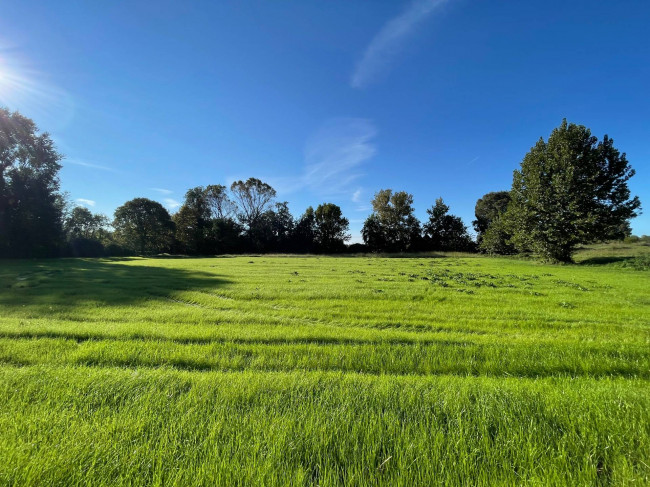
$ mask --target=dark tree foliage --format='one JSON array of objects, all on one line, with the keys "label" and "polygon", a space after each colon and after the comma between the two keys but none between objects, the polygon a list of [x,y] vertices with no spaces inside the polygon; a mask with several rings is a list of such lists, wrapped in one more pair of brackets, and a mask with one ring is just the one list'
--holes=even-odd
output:
[{"label": "dark tree foliage", "polygon": [[414,215],[413,202],[413,196],[405,191],[394,192],[390,189],[385,189],[377,192],[372,201],[373,213],[366,221],[362,230],[362,235],[366,244],[374,251],[401,252],[416,250],[420,240],[421,231],[420,223]]},{"label": "dark tree foliage", "polygon": [[274,209],[269,212],[271,231],[274,241],[273,246],[273,250],[277,252],[290,252],[295,250],[292,239],[294,234],[295,222],[293,217],[288,207],[288,202],[284,202],[276,203]]},{"label": "dark tree foliage", "polygon": [[292,237],[292,241],[296,252],[307,253],[313,253],[317,251],[316,242],[316,223],[314,209],[310,206],[306,210],[304,214],[298,219],[295,225]]},{"label": "dark tree foliage", "polygon": [[200,186],[188,190],[185,195],[185,200],[179,209],[173,217],[176,230],[176,239],[182,252],[190,254],[208,254],[212,253],[213,245],[211,233],[212,227],[212,210],[206,189]]},{"label": "dark tree foliage", "polygon": [[226,187],[221,185],[210,185],[206,187],[199,186],[188,190],[183,204],[173,218],[176,225],[176,238],[180,251],[188,254],[201,255],[224,253],[229,253],[242,250],[240,236],[242,229],[233,219],[234,213],[234,205],[229,198]]},{"label": "dark tree foliage", "polygon": [[431,250],[454,251],[469,251],[474,250],[475,246],[467,230],[467,228],[459,217],[448,214],[450,208],[444,202],[442,198],[438,198],[434,206],[427,210],[430,219],[424,224],[424,231],[427,242],[427,247]]},{"label": "dark tree foliage", "polygon": [[243,229],[237,222],[229,218],[217,218],[212,220],[211,236],[212,234],[214,249],[209,253],[216,254],[235,253],[242,252],[244,245],[242,241],[241,236]]},{"label": "dark tree foliage", "polygon": [[348,233],[349,227],[349,222],[347,218],[343,217],[341,209],[339,206],[332,203],[325,203],[319,205],[314,213],[314,232],[315,242],[319,251],[328,253],[342,251],[345,247],[345,242],[351,238]]},{"label": "dark tree foliage", "polygon": [[509,191],[499,191],[488,193],[478,200],[475,206],[475,215],[476,219],[472,222],[477,235],[477,239],[480,243],[482,236],[487,230],[491,223],[502,215],[506,210],[511,199]]},{"label": "dark tree foliage", "polygon": [[12,113],[5,109],[0,108],[0,256],[24,257],[31,256],[46,256],[56,254],[62,241],[63,213],[64,200],[59,192],[59,184],[58,173],[61,167],[59,163],[62,157],[56,150],[48,133],[38,133],[38,129],[33,121],[16,112]]},{"label": "dark tree foliage", "polygon": [[77,257],[95,257],[107,255],[105,244],[110,243],[110,234],[107,228],[109,223],[108,219],[105,215],[95,214],[83,207],[75,207],[65,219],[64,224],[64,232],[67,243],[67,249],[64,249],[64,255],[71,255]]},{"label": "dark tree foliage", "polygon": [[493,220],[487,229],[483,234],[479,244],[478,243],[479,250],[488,254],[510,255],[516,253],[516,249],[510,242],[512,236],[509,231],[503,217],[500,216]]},{"label": "dark tree foliage", "polygon": [[113,225],[117,239],[127,248],[141,254],[159,253],[169,251],[173,245],[175,225],[166,209],[159,203],[146,198],[134,198],[116,209]]},{"label": "dark tree foliage", "polygon": [[383,251],[386,247],[386,239],[384,233],[384,229],[378,215],[373,213],[365,220],[362,230],[362,237],[365,244],[369,250],[374,252]]},{"label": "dark tree foliage", "polygon": [[475,214],[476,220],[473,221],[473,226],[477,233],[477,241],[479,249],[484,252],[491,254],[511,254],[515,253],[515,249],[513,245],[509,243],[511,237],[503,221],[503,217],[511,200],[510,193],[507,191],[489,192],[478,200],[475,206]]},{"label": "dark tree foliage", "polygon": [[519,169],[514,172],[511,194],[512,201],[505,216],[509,229],[513,233],[512,241],[519,250],[531,250],[551,261],[569,262],[577,245],[615,238],[622,238],[629,227],[625,224],[629,219],[635,217],[640,206],[638,197],[631,198],[627,182],[636,173],[629,165],[625,155],[614,148],[612,140],[606,134],[601,142],[584,126],[568,123],[564,119],[562,124],[552,132],[548,140],[540,139],[524,158]]}]

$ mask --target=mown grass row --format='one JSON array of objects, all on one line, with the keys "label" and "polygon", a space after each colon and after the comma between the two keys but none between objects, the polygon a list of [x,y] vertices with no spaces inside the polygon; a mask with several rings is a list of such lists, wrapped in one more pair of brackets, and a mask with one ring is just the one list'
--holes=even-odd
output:
[{"label": "mown grass row", "polygon": [[461,341],[445,341],[418,343],[343,343],[274,341],[270,343],[239,343],[231,341],[207,343],[179,343],[171,341],[135,340],[77,340],[46,338],[24,339],[0,338],[0,363],[19,365],[47,364],[134,367],[150,367],[169,366],[190,370],[334,370],[375,374],[440,374],[539,377],[551,375],[586,376],[622,376],[650,378],[650,353],[645,345],[559,344],[513,343],[484,345]]}]

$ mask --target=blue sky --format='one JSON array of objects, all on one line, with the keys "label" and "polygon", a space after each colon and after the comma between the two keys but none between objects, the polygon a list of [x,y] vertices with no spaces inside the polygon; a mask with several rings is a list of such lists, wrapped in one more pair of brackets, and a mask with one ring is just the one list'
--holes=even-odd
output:
[{"label": "blue sky", "polygon": [[[330,201],[341,205],[357,241],[374,192],[383,188],[413,192],[418,217],[426,219],[425,211],[440,195],[470,227],[475,201],[488,191],[509,189],[513,170],[540,136],[546,137],[564,118],[588,126],[597,137],[608,134],[638,172],[629,185],[650,212],[650,45],[647,29],[650,21],[650,1],[485,1],[471,0],[219,2],[135,1],[72,1],[50,2],[25,0],[0,3],[0,104],[23,112],[51,134],[65,157],[61,186],[79,203],[109,215],[124,201],[141,196],[157,199],[173,211],[188,188],[255,176],[272,184],[297,217],[308,206]],[[650,234],[649,212],[632,221],[635,234]]]}]

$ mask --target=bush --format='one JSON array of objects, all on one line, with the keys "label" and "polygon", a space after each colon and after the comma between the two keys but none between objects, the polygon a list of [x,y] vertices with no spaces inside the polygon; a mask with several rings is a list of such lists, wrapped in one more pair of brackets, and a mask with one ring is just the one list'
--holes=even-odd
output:
[{"label": "bush", "polygon": [[640,255],[634,258],[633,260],[626,264],[626,267],[630,267],[636,270],[642,271],[646,271],[650,270],[650,254],[643,254],[645,255]]},{"label": "bush", "polygon": [[366,253],[370,252],[370,248],[367,245],[359,243],[352,243],[354,244],[347,245],[345,251],[343,252],[348,253]]}]

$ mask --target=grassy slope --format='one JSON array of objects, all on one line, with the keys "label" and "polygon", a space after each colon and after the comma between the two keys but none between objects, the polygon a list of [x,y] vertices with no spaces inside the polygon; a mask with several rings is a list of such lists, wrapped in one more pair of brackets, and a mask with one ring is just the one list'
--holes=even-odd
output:
[{"label": "grassy slope", "polygon": [[230,484],[410,485],[519,484],[650,484],[650,294],[650,273],[619,267],[615,258],[610,265],[549,266],[509,259],[465,258],[417,259],[264,257],[203,259],[72,260],[0,263],[0,484],[196,485]]}]

